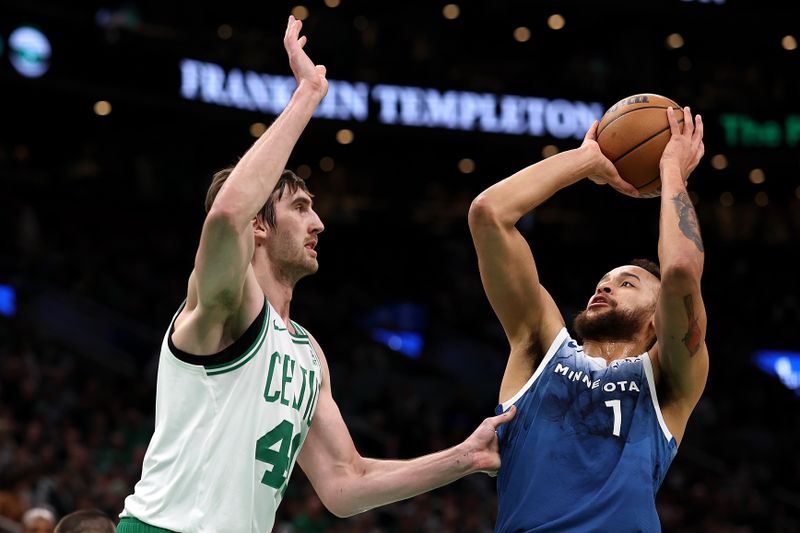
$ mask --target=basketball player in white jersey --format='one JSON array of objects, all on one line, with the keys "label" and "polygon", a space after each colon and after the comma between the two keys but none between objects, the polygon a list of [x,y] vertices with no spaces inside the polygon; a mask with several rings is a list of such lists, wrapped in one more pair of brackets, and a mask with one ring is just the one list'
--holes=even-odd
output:
[{"label": "basketball player in white jersey", "polygon": [[337,516],[348,516],[425,492],[477,471],[494,474],[500,466],[495,428],[513,418],[513,412],[485,420],[467,440],[450,449],[412,460],[380,460],[364,458],[357,451],[332,395],[327,360],[313,336],[289,318],[292,293],[298,280],[318,270],[316,243],[324,228],[302,179],[283,169],[296,142],[327,90],[324,66],[315,66],[303,50],[307,37],[299,37],[301,22],[289,17],[284,43],[298,85],[286,108],[233,169],[216,174],[206,200],[207,213],[185,302],[175,315],[162,344],[158,373],[155,430],[144,460],[142,478],[126,501],[117,531],[124,533],[161,531],[231,533],[272,531],[275,514],[297,459],[325,506]]}]

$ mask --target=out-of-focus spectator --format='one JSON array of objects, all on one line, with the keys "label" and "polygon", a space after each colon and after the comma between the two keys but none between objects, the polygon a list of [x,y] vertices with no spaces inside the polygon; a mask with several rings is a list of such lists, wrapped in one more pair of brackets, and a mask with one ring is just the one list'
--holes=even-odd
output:
[{"label": "out-of-focus spectator", "polygon": [[34,507],[25,512],[22,518],[22,526],[21,533],[53,533],[56,522],[56,516],[50,509],[42,507]]}]

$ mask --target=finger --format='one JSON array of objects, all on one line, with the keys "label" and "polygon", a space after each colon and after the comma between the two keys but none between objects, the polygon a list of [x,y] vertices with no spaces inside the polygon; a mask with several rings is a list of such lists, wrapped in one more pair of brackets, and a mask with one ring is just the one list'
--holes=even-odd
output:
[{"label": "finger", "polygon": [[695,121],[695,128],[694,132],[692,136],[692,142],[697,146],[701,145],[704,131],[704,127],[701,115],[697,113]]},{"label": "finger", "polygon": [[670,105],[667,108],[667,117],[671,132],[671,135],[677,135],[681,133],[679,129],[677,120],[674,115],[673,109]]},{"label": "finger", "polygon": [[692,118],[690,107],[688,106],[683,108],[684,121],[683,130],[683,134],[688,137],[691,138],[694,131],[694,124]]},{"label": "finger", "polygon": [[298,44],[301,49],[304,47],[307,42],[307,38],[306,36],[302,36],[298,41]]},{"label": "finger", "polygon": [[508,410],[501,414],[491,418],[487,419],[492,427],[496,429],[498,427],[503,424],[507,423],[513,419],[516,414],[516,406],[511,406]]},{"label": "finger", "polygon": [[315,68],[319,74],[323,77],[327,76],[326,75],[326,67],[323,65],[316,65]]},{"label": "finger", "polygon": [[584,137],[584,140],[595,140],[596,142],[597,134],[597,129],[599,124],[599,120],[595,120],[590,127]]},{"label": "finger", "polygon": [[293,41],[296,41],[298,37],[301,25],[301,21],[297,19],[293,16],[291,16],[290,22],[287,28],[287,38]]},{"label": "finger", "polygon": [[705,151],[704,146],[704,144],[701,139],[698,149],[695,153],[695,156],[693,162],[693,168],[697,166],[704,155]]},{"label": "finger", "polygon": [[284,37],[284,44],[287,49],[294,37],[293,28],[294,30],[296,20],[293,15],[290,15],[288,21],[287,26]]},{"label": "finger", "polygon": [[641,196],[637,188],[621,178],[615,178],[610,182],[612,187],[625,194],[635,197]]}]

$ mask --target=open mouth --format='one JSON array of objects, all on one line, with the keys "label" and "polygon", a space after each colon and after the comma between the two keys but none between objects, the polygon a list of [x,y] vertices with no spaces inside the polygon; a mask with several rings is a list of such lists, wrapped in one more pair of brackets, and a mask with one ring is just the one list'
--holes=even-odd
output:
[{"label": "open mouth", "polygon": [[589,304],[588,308],[598,307],[603,306],[611,306],[610,302],[604,297],[602,296],[593,297]]}]

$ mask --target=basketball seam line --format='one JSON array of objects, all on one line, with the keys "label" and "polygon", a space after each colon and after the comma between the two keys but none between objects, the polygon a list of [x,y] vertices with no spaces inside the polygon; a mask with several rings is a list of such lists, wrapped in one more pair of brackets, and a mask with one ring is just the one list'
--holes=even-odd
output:
[{"label": "basketball seam line", "polygon": [[642,188],[646,187],[657,180],[660,179],[660,172],[656,177],[646,183],[641,185],[635,188],[638,190],[642,189]]},{"label": "basketball seam line", "polygon": [[[620,160],[651,140],[666,131],[670,130],[670,125],[660,130],[632,147],[627,151],[612,161],[613,164],[615,164],[620,161]],[[679,125],[684,122],[682,118],[678,122]]]},{"label": "basketball seam line", "polygon": [[597,138],[599,139],[600,134],[604,131],[614,122],[629,113],[642,109],[666,109],[671,106],[649,105],[651,106],[646,106],[638,107],[634,109],[630,109],[622,113],[616,117],[607,124],[601,129],[597,133]]}]

